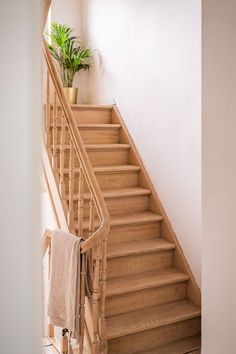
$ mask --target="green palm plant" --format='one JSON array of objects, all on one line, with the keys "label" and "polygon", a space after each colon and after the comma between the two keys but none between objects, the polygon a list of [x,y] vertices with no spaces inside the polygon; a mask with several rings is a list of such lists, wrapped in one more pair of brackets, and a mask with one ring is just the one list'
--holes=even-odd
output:
[{"label": "green palm plant", "polygon": [[63,87],[72,87],[73,83],[76,73],[82,70],[87,70],[91,63],[91,49],[80,47],[79,36],[72,36],[73,29],[65,24],[58,24],[54,22],[51,26],[51,33],[47,34],[51,40],[51,44],[48,42],[49,49],[52,55],[58,63]]}]

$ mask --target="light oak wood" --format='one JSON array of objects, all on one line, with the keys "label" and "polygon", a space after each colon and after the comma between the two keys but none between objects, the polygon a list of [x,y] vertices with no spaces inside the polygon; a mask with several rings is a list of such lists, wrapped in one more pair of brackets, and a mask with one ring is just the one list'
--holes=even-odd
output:
[{"label": "light oak wood", "polygon": [[[128,154],[130,147],[128,144],[86,144],[84,146],[86,150],[92,166],[96,166],[115,165],[119,164],[123,165],[128,163]],[[70,145],[65,145],[65,163],[68,167],[69,163],[70,149]],[[60,145],[53,145],[53,159],[56,160],[60,152]],[[79,167],[79,161],[75,165],[75,167]],[[57,161],[54,162],[55,167],[57,167]],[[56,140],[56,134],[54,138]]]},{"label": "light oak wood", "polygon": [[[133,213],[141,211],[146,211],[149,207],[149,199],[150,191],[146,189],[140,188],[133,188],[128,189],[124,189],[104,190],[103,195],[106,202],[107,208],[110,216],[114,215],[118,215],[122,213]],[[85,192],[84,197],[84,216],[88,218],[89,212],[90,194]],[[74,210],[77,210],[78,206],[78,197],[74,194]],[[66,195],[66,200],[69,200],[69,195]]]},{"label": "light oak wood", "polygon": [[128,154],[130,147],[128,144],[92,144],[88,145],[85,145],[86,150],[92,166],[111,165],[123,165],[128,163]]},{"label": "light oak wood", "polygon": [[[137,225],[157,223],[162,221],[162,217],[156,214],[155,214],[148,211],[144,212],[140,212],[129,214],[125,214],[113,215],[110,219],[110,227],[122,227],[126,225],[130,226],[131,225]],[[89,220],[88,218],[84,220],[84,229],[88,229],[89,227]],[[98,218],[94,218],[94,224],[97,228],[100,222]],[[78,228],[77,221],[75,221],[75,226],[74,224],[76,231]]]},{"label": "light oak wood", "polygon": [[46,183],[47,191],[49,195],[56,222],[58,226],[62,229],[66,231],[69,231],[68,225],[67,223],[65,211],[67,207],[61,200],[59,192],[57,186],[57,182],[52,169],[49,159],[49,154],[46,150],[45,146],[42,142],[41,147],[41,154],[43,169],[43,171],[45,178]]},{"label": "light oak wood", "polygon": [[178,301],[186,299],[186,284],[188,277],[183,273],[179,272],[175,269],[170,268],[159,271],[160,272],[155,271],[140,273],[132,276],[128,275],[121,278],[116,278],[108,279],[107,285],[106,310],[106,316],[112,316],[123,313],[129,312],[148,307],[155,306]]},{"label": "light oak wood", "polygon": [[128,274],[136,274],[148,271],[164,269],[164,268],[171,267],[173,262],[173,250],[168,250],[164,249],[159,251],[149,253],[145,253],[141,255],[140,254],[136,254],[128,256],[108,259],[108,263],[107,276],[109,278],[120,277],[124,276]]},{"label": "light oak wood", "polygon": [[108,244],[115,244],[121,242],[121,243],[126,242],[137,241],[151,239],[155,239],[161,236],[161,224],[159,221],[155,221],[157,222],[142,224],[135,224],[125,225],[121,225],[117,227],[111,227],[110,233],[109,235]]},{"label": "light oak wood", "polygon": [[89,239],[85,241],[82,247],[83,252],[87,251],[97,243],[101,242],[105,238],[109,231],[109,216],[102,194],[95,176],[93,170],[80,135],[78,131],[75,119],[70,106],[66,97],[57,71],[45,40],[43,40],[43,50],[44,56],[58,99],[60,103],[57,107],[61,106],[65,116],[66,122],[72,138],[76,155],[80,162],[83,169],[85,179],[91,190],[100,220],[102,221],[100,229],[95,232]]},{"label": "light oak wood", "polygon": [[[94,330],[94,348],[95,352],[99,353],[101,342],[98,332],[99,328],[98,324],[102,323],[105,329],[105,296],[106,274],[106,250],[107,236],[109,232],[109,216],[106,205],[94,173],[87,153],[81,137],[77,128],[77,125],[68,102],[65,96],[59,77],[48,48],[46,41],[44,39],[43,44],[43,51],[48,70],[47,80],[52,82],[53,102],[53,107],[50,106],[50,117],[53,125],[52,136],[52,150],[48,145],[48,158],[51,158],[51,166],[45,167],[53,170],[55,180],[59,188],[55,192],[58,196],[59,189],[63,196],[63,188],[61,188],[65,182],[64,178],[58,174],[58,169],[61,175],[64,174],[64,169],[67,161],[65,139],[61,137],[60,145],[58,145],[58,124],[61,124],[63,133],[64,118],[68,129],[70,138],[69,159],[69,199],[68,204],[63,207],[64,214],[68,211],[68,225],[63,229],[66,230],[69,228],[70,232],[74,233],[74,202],[75,182],[75,166],[77,162],[80,169],[80,175],[78,189],[78,234],[82,236],[83,230],[83,186],[84,180],[92,196],[93,201],[95,205],[99,223],[98,227],[81,245],[81,254],[92,250],[95,246],[100,251],[99,255],[100,259],[96,266],[99,270],[95,273],[99,275],[98,280],[96,280],[97,292],[101,298],[101,312],[97,304],[93,316],[96,332]],[[84,256],[82,254],[82,260],[80,309],[80,320],[81,324],[80,337],[81,348],[79,353],[82,353],[85,329],[85,285],[84,276],[85,268],[83,265]],[[46,118],[45,135],[47,144],[47,128],[48,122]],[[47,84],[47,95],[50,95],[49,82]],[[50,101],[47,97],[46,105],[48,106]],[[94,146],[89,146],[88,149],[94,150]],[[59,161],[63,166],[58,166]],[[61,107],[61,111],[59,115],[59,107]],[[110,110],[107,111],[110,117]],[[46,112],[48,112],[48,107],[46,107]]]},{"label": "light oak wood", "polygon": [[132,313],[117,315],[119,316],[109,317],[107,321],[107,338],[111,339],[124,336],[130,334],[141,332],[141,331],[159,327],[198,317],[200,316],[200,308],[186,300],[183,301],[179,301],[175,303],[167,304],[155,307],[147,308],[143,310],[133,311]]},{"label": "light oak wood", "polygon": [[[95,166],[93,169],[100,187],[102,189],[111,189],[126,188],[137,187],[138,183],[138,174],[141,169],[137,166],[132,166],[128,165],[124,166],[120,165],[116,166],[112,166],[106,165],[108,166]],[[68,182],[68,175],[69,171],[68,167],[64,169],[65,178],[65,182]],[[79,175],[79,168],[75,168],[75,175]],[[75,180],[75,188],[79,187],[78,186],[78,180]],[[66,189],[68,193],[68,183],[66,183]],[[88,191],[88,187],[86,185],[84,190]]]},{"label": "light oak wood", "polygon": [[[46,112],[49,117],[45,121],[46,143],[49,135],[48,155],[52,162],[52,169],[60,194],[64,213],[69,212],[68,224],[70,230],[87,239],[82,245],[82,252],[88,251],[93,265],[93,282],[94,292],[92,302],[85,305],[84,292],[84,269],[81,274],[81,339],[83,343],[85,331],[90,336],[89,341],[93,354],[130,354],[144,351],[146,353],[154,348],[171,348],[172,343],[181,346],[182,340],[200,334],[200,292],[198,287],[167,217],[134,144],[116,107],[110,106],[68,105],[51,58],[44,43],[44,52],[54,90],[53,105],[46,99]],[[88,317],[86,310],[91,304],[93,308]],[[92,329],[87,328],[89,322]]]},{"label": "light oak wood", "polygon": [[[152,329],[141,332],[134,333],[130,335],[126,336],[119,337],[108,341],[108,353],[117,354],[136,354],[141,351],[145,353],[153,348],[162,346],[166,345],[170,343],[170,341],[174,342],[185,338],[194,336],[199,334],[200,317],[195,317],[195,318],[163,326],[156,327]],[[158,352],[154,354],[159,354]],[[181,354],[177,352],[176,354]]]},{"label": "light oak wood", "polygon": [[175,245],[169,242],[164,240],[161,238],[155,238],[157,239],[144,240],[133,242],[127,242],[115,244],[111,244],[108,246],[108,250],[107,255],[108,259],[124,257],[126,256],[139,254],[149,254],[155,252],[166,250],[173,250],[175,247]]},{"label": "light oak wood", "polygon": [[86,124],[94,124],[92,123],[99,124],[107,124],[111,123],[111,114],[112,106],[100,106],[80,105],[73,105],[72,108],[73,114],[77,123],[81,124],[85,123]]},{"label": "light oak wood", "polygon": [[188,354],[200,354],[200,350],[199,349],[201,346],[201,335],[191,337],[182,339],[173,343],[157,348],[153,348],[153,349],[147,352],[140,352],[136,354]]},{"label": "light oak wood", "polygon": [[64,177],[65,159],[65,118],[63,113],[62,118],[61,134],[60,139],[60,186],[59,184],[60,193],[62,200],[65,200],[65,182]]},{"label": "light oak wood", "polygon": [[139,174],[139,185],[143,187],[151,190],[150,205],[150,209],[155,212],[163,216],[162,229],[162,236],[171,242],[174,242],[176,246],[176,251],[174,255],[174,262],[175,266],[188,274],[190,279],[188,285],[187,291],[189,299],[199,306],[201,306],[201,297],[200,290],[198,286],[195,278],[184,255],[183,251],[172,228],[169,220],[155,189],[154,188],[140,156],[133,141],[121,116],[116,106],[113,106],[112,113],[112,124],[121,124],[120,135],[120,143],[127,144],[131,145],[129,157],[129,162],[132,164],[138,165],[142,168]]},{"label": "light oak wood", "polygon": [[189,279],[187,275],[179,271],[174,268],[168,268],[158,272],[154,271],[147,272],[141,273],[134,275],[127,275],[121,278],[114,278],[109,280],[107,286],[107,291],[106,296],[109,297],[122,294],[136,291],[149,288],[172,284],[181,281],[186,281]]},{"label": "light oak wood", "polygon": [[[119,143],[119,139],[120,135],[119,133],[120,129],[120,125],[118,124],[77,124],[78,129],[84,144],[115,144]],[[65,141],[67,145],[69,143],[70,135],[68,129],[66,129],[65,136]],[[49,122],[49,135],[51,134],[50,138],[50,142],[52,142],[52,131],[53,127],[54,126],[50,125],[50,119]],[[60,133],[62,124],[60,122],[58,125],[57,123],[57,129],[59,135]],[[59,144],[59,140],[58,138],[58,142]]]}]

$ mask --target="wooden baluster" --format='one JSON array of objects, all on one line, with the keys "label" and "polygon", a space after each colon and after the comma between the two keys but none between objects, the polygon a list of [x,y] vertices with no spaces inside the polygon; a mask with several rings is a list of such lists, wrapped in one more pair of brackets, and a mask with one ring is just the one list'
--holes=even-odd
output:
[{"label": "wooden baluster", "polygon": [[52,166],[55,172],[56,171],[57,171],[58,166],[57,151],[57,95],[55,90],[54,92],[53,109],[53,149],[52,162]]},{"label": "wooden baluster", "polygon": [[[94,232],[94,202],[93,197],[91,194],[90,204],[89,221],[89,238]],[[93,265],[93,249],[91,249],[90,252],[90,260],[92,267]]]},{"label": "wooden baluster", "polygon": [[101,308],[100,327],[100,333],[103,343],[102,345],[106,345],[107,340],[104,340],[106,333],[106,329],[105,310],[106,288],[106,284],[107,264],[107,238],[104,238],[102,242],[102,254],[101,271],[101,275],[100,273],[101,278],[100,282],[101,290]]},{"label": "wooden baluster", "polygon": [[81,265],[81,271],[80,290],[80,335],[79,346],[80,344],[79,354],[83,354],[84,337],[85,327],[85,286],[86,266],[86,255],[87,254],[83,253],[81,259],[82,264]]},{"label": "wooden baluster", "polygon": [[93,343],[94,353],[99,354],[100,352],[99,330],[99,292],[100,272],[100,263],[101,261],[100,256],[100,252],[101,248],[100,245],[96,247],[95,264],[94,270],[93,289]]},{"label": "wooden baluster", "polygon": [[[51,238],[49,239],[48,250],[48,279],[50,278],[51,268]],[[48,326],[48,336],[50,337],[54,337],[54,327],[53,325],[49,323]]]},{"label": "wooden baluster", "polygon": [[94,232],[94,203],[92,195],[91,196],[90,203],[90,207],[89,222],[89,238]]},{"label": "wooden baluster", "polygon": [[59,188],[61,197],[64,201],[65,197],[65,183],[64,178],[65,152],[65,117],[63,113],[62,112],[61,121],[61,130],[60,149],[60,179]]},{"label": "wooden baluster", "polygon": [[84,179],[82,167],[80,167],[79,181],[78,196],[78,236],[81,237],[83,236],[83,226],[84,208],[84,195],[83,197],[84,191]]},{"label": "wooden baluster", "polygon": [[69,202],[68,219],[68,223],[70,232],[74,233],[74,174],[75,176],[74,169],[75,162],[74,146],[72,139],[70,142],[70,150],[69,169]]},{"label": "wooden baluster", "polygon": [[49,70],[47,70],[46,81],[46,102],[45,119],[45,143],[47,148],[50,147],[50,129],[51,119],[50,114],[51,116],[50,98],[50,77]]}]

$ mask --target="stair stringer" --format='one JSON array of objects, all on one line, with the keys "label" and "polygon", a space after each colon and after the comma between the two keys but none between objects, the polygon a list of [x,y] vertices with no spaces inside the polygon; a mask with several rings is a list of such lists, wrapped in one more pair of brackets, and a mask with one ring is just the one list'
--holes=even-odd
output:
[{"label": "stair stringer", "polygon": [[121,125],[120,134],[120,143],[130,144],[129,163],[131,164],[138,165],[142,168],[139,173],[139,185],[144,188],[147,188],[151,190],[150,203],[150,210],[157,214],[162,215],[163,219],[161,226],[161,233],[163,238],[170,242],[174,243],[176,247],[174,254],[174,266],[188,275],[189,279],[187,287],[187,298],[195,304],[201,308],[201,294],[200,289],[192,272],[180,244],[168,218],[164,208],[161,203],[160,199],[157,192],[154,187],[146,170],[143,162],[131,137],[125,124],[117,107],[114,105],[112,108],[112,123],[119,124]]}]

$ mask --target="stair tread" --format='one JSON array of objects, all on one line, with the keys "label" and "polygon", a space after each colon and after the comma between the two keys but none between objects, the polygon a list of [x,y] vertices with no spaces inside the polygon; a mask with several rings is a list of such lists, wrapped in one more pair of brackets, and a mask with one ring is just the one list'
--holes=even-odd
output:
[{"label": "stair tread", "polygon": [[[78,128],[82,128],[88,129],[86,128],[93,129],[119,129],[121,128],[121,124],[105,123],[76,123]],[[58,123],[56,124],[57,128],[61,128],[62,124],[60,123]],[[51,122],[50,127],[53,128],[53,123],[52,124]],[[65,127],[67,131],[68,128],[69,127]]]},{"label": "stair tread", "polygon": [[[145,211],[143,212],[139,212],[127,214],[110,215],[110,225],[113,226],[136,224],[149,223],[158,222],[162,221],[163,217],[157,214],[153,213],[149,211]],[[89,223],[89,219],[85,217],[84,222],[84,228],[88,228]],[[100,224],[99,220],[95,216],[94,223],[94,224],[96,228]],[[75,229],[77,225],[78,224],[75,224]]]},{"label": "stair tread", "polygon": [[108,258],[112,258],[130,255],[143,253],[147,253],[159,251],[170,250],[175,248],[175,245],[161,238],[156,238],[154,239],[128,242],[118,243],[108,245],[108,249],[107,254]]},{"label": "stair tread", "polygon": [[160,221],[164,218],[163,217],[159,215],[149,211],[143,211],[145,212],[140,212],[128,214],[122,214],[111,216],[111,223],[112,225],[119,224],[141,223],[146,222],[151,222]]},{"label": "stair tread", "polygon": [[[127,172],[135,172],[140,170],[140,167],[135,165],[106,165],[102,166],[94,166],[92,167],[95,173],[117,173],[122,172],[120,173]],[[64,168],[64,173],[67,174],[69,173],[69,168]],[[80,169],[75,167],[74,170],[75,173],[79,173]],[[119,189],[118,187],[117,189]]]},{"label": "stair tread", "polygon": [[[126,197],[133,196],[148,195],[152,192],[150,190],[145,188],[139,187],[133,187],[129,188],[120,188],[106,189],[102,190],[102,193],[105,199],[112,198]],[[90,193],[84,193],[84,199],[90,199]],[[74,195],[74,200],[77,200],[78,199],[78,195]],[[68,201],[69,197],[69,194],[66,194],[66,198]]]},{"label": "stair tread", "polygon": [[126,150],[130,149],[130,145],[128,144],[121,144],[117,143],[119,144],[84,144],[86,150],[119,150]]},{"label": "stair tread", "polygon": [[119,124],[111,124],[113,123],[107,124],[108,123],[90,124],[92,123],[88,124],[87,123],[85,124],[79,123],[76,125],[80,128],[98,129],[118,129],[122,126]]},{"label": "stair tread", "polygon": [[201,335],[195,335],[197,336],[188,337],[171,343],[157,348],[154,348],[145,352],[143,351],[136,354],[185,354],[189,353],[190,354],[195,353],[195,351],[200,354],[201,342]]},{"label": "stair tread", "polygon": [[169,269],[151,271],[147,272],[129,275],[124,277],[114,278],[109,279],[107,283],[106,292],[106,296],[112,296],[121,294],[140,290],[164,285],[171,284],[179,282],[186,281],[190,278],[185,274],[175,268],[167,268]]},{"label": "stair tread", "polygon": [[[128,150],[130,149],[130,145],[128,144],[108,144],[104,144],[98,143],[100,144],[84,144],[86,151],[90,151],[105,150]],[[64,146],[65,150],[70,150],[70,144],[65,144]],[[59,144],[56,145],[57,150],[59,150],[61,145]],[[52,148],[52,145],[51,146]]]},{"label": "stair tread", "polygon": [[155,328],[167,325],[194,318],[200,316],[200,311],[199,307],[187,300],[184,300],[173,303],[151,307],[122,314],[110,317],[107,318],[107,339],[109,340],[115,338],[120,337],[134,333],[136,333]]},{"label": "stair tread", "polygon": [[113,106],[112,104],[109,105],[105,104],[101,105],[103,104],[88,104],[78,103],[76,104],[70,104],[71,107],[74,108],[88,109],[103,110],[110,110],[114,107]]},{"label": "stair tread", "polygon": [[128,165],[109,165],[99,166],[93,167],[95,173],[118,172],[125,172],[134,171],[138,171],[140,170],[140,166],[127,164]]},{"label": "stair tread", "polygon": [[150,189],[139,187],[132,187],[128,188],[122,188],[104,189],[102,192],[105,198],[120,197],[126,196],[143,195],[148,195],[151,193]]}]

